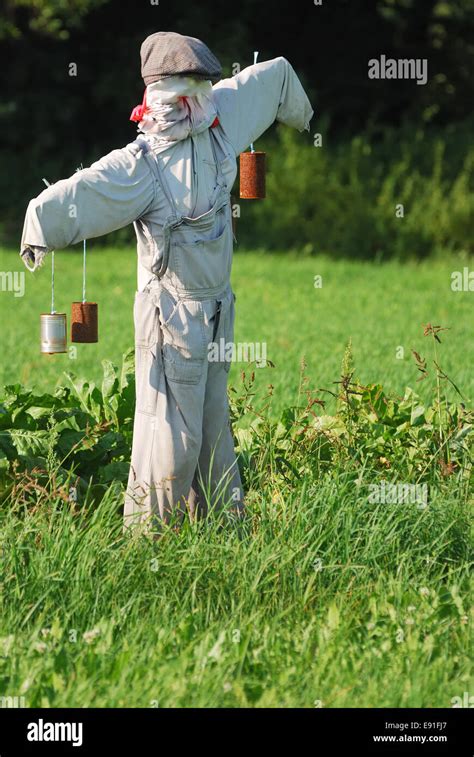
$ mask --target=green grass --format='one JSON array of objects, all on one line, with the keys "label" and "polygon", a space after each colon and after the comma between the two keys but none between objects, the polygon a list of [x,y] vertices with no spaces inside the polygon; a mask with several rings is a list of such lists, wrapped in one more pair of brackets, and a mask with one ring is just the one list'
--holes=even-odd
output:
[{"label": "green grass", "polygon": [[[274,406],[276,412],[296,400],[301,359],[305,356],[312,386],[330,388],[338,376],[341,359],[348,337],[352,338],[357,375],[362,382],[380,381],[389,390],[402,395],[406,385],[415,385],[418,374],[411,355],[412,347],[424,356],[425,342],[422,325],[429,322],[451,328],[443,340],[443,367],[471,401],[473,396],[472,292],[451,292],[451,273],[468,264],[452,258],[400,264],[394,262],[383,264],[332,260],[320,257],[310,258],[262,253],[240,253],[236,251],[232,283],[237,296],[236,342],[267,342],[267,357],[274,362],[275,368],[259,369],[259,384],[271,383],[275,386]],[[96,381],[102,377],[101,359],[107,358],[118,364],[124,351],[133,344],[132,304],[136,283],[136,253],[131,249],[110,249],[95,251],[91,242],[88,266],[88,298],[100,302],[100,342],[96,345],[77,345],[76,360],[67,355],[47,357],[39,354],[39,315],[50,308],[49,260],[37,274],[26,273],[26,289],[24,298],[15,298],[11,292],[0,293],[1,348],[0,385],[17,382],[42,391],[51,391],[64,369]],[[70,314],[70,302],[82,297],[82,251],[77,248],[56,254],[56,309]],[[0,270],[23,270],[17,253],[3,251],[0,255]],[[230,380],[236,382],[243,366],[233,365]],[[315,275],[322,275],[323,288],[314,288]],[[404,359],[397,359],[398,347],[404,348]],[[426,388],[421,383],[418,387],[422,396]]]},{"label": "green grass", "polygon": [[[158,543],[121,534],[121,487],[113,483],[98,506],[88,499],[77,510],[62,499],[53,479],[44,491],[28,489],[29,477],[18,475],[12,496],[0,504],[0,696],[24,696],[26,706],[233,707],[452,707],[452,698],[469,690],[469,529],[467,468],[445,478],[431,472],[429,506],[369,503],[366,485],[385,473],[336,455],[331,464],[316,465],[315,443],[295,435],[291,448],[301,472],[286,478],[277,462],[278,428],[262,426],[255,467],[246,469],[248,513],[246,530],[220,529],[216,520],[168,530]],[[261,393],[270,382],[276,387],[273,414],[297,401],[302,354],[306,355],[308,376],[314,386],[330,386],[338,377],[345,344],[352,335],[357,376],[364,382],[378,382],[398,394],[419,375],[409,355],[411,346],[430,357],[433,341],[423,338],[421,323],[451,327],[442,337],[440,363],[472,402],[472,293],[451,293],[450,272],[463,266],[452,260],[403,265],[382,265],[249,254],[236,256],[233,282],[237,295],[237,341],[266,341],[275,367],[256,371]],[[102,336],[99,345],[79,346],[77,360],[38,355],[39,313],[48,310],[48,270],[29,277],[24,299],[1,293],[2,360],[0,384],[19,380],[50,392],[63,368],[99,381],[103,357],[118,361],[132,340],[131,307],[134,288],[134,252],[107,250],[90,259],[90,296],[100,302]],[[81,256],[58,254],[58,310],[80,295]],[[421,394],[433,399],[433,382],[428,380],[416,385]],[[17,267],[10,253],[3,253],[0,271]],[[323,275],[323,289],[312,286],[315,274]],[[405,360],[395,360],[395,349],[405,346]],[[231,380],[238,384],[238,369],[234,365]]]},{"label": "green grass", "polygon": [[206,524],[167,533],[157,545],[122,538],[116,496],[111,492],[96,511],[84,518],[72,515],[62,502],[42,502],[34,513],[1,512],[2,580],[3,584],[0,629],[0,682],[3,695],[24,696],[27,706],[79,706],[184,707],[240,706],[451,707],[451,698],[469,690],[469,632],[465,535],[466,507],[455,495],[434,499],[429,508],[371,505],[340,477],[323,482],[307,479],[297,491],[276,493],[264,488],[251,508],[251,532],[246,539]]}]

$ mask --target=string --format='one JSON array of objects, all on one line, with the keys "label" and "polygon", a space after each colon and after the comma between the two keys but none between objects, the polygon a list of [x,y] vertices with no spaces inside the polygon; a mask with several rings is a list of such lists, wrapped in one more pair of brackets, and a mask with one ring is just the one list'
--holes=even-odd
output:
[{"label": "string", "polygon": [[[83,277],[82,298],[82,302],[85,303],[86,301],[86,241],[84,238],[83,243]],[[77,173],[83,170],[83,166],[81,162],[81,165],[75,169]]]},{"label": "string", "polygon": [[86,301],[86,240],[83,240],[83,291],[82,302],[85,303]]},{"label": "string", "polygon": [[51,314],[55,314],[55,288],[54,290],[55,282],[55,270],[54,266],[55,262],[54,255],[54,251],[52,251],[51,256],[52,261],[51,276]]},{"label": "string", "polygon": [[[257,62],[259,52],[255,50],[254,55],[254,66]],[[251,152],[252,153],[256,152],[255,151],[253,143],[253,141],[250,146]]]}]

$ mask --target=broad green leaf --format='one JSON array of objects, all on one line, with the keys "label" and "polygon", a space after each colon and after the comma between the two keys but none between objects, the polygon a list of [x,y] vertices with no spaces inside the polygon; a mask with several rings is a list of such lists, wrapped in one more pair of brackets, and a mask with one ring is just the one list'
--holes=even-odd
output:
[{"label": "broad green leaf", "polygon": [[120,389],[121,391],[131,383],[135,384],[134,383],[135,377],[135,352],[134,348],[130,348],[123,356],[122,360],[122,364],[120,378]]},{"label": "broad green leaf", "polygon": [[102,394],[104,401],[116,393],[118,389],[118,381],[116,368],[110,360],[102,360],[103,371]]},{"label": "broad green leaf", "polygon": [[43,455],[47,453],[49,447],[51,434],[49,430],[35,431],[31,431],[19,429],[11,429],[10,434],[11,440],[16,449],[18,454],[26,457],[33,456]]}]

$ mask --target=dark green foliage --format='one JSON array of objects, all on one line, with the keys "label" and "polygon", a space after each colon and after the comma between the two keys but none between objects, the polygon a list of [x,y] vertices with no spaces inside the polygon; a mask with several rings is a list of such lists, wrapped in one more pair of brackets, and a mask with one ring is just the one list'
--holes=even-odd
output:
[{"label": "dark green foliage", "polygon": [[[307,254],[325,252],[332,256],[381,260],[393,257],[402,260],[425,257],[442,250],[473,252],[472,224],[474,216],[472,124],[468,122],[454,129],[428,130],[407,125],[398,129],[373,130],[343,143],[333,142],[327,119],[313,123],[310,137],[282,128],[278,128],[278,138],[261,140],[259,148],[268,150],[267,200],[255,203],[241,202],[242,219],[239,223],[239,241],[248,245],[257,237],[265,247],[294,249]],[[322,134],[323,147],[313,146],[315,133]]]},{"label": "dark green foliage", "polygon": [[[87,165],[116,147],[123,146],[135,136],[135,127],[128,121],[131,108],[141,100],[143,85],[140,78],[139,45],[146,35],[158,29],[171,29],[203,38],[221,59],[227,77],[236,61],[243,67],[252,62],[252,50],[259,50],[261,60],[283,55],[289,59],[300,76],[316,108],[316,116],[331,116],[330,145],[341,144],[339,160],[331,147],[319,159],[327,195],[325,207],[321,208],[320,183],[307,185],[307,169],[294,179],[306,192],[297,220],[317,212],[327,226],[331,222],[335,233],[324,239],[306,235],[311,243],[348,254],[346,241],[337,238],[336,226],[355,239],[353,247],[361,247],[363,255],[376,256],[392,232],[391,222],[384,214],[384,201],[376,218],[371,218],[370,201],[379,194],[386,175],[397,180],[400,157],[392,136],[390,161],[381,162],[374,156],[371,187],[359,194],[354,182],[345,183],[340,161],[353,163],[357,145],[342,146],[375,123],[382,132],[407,121],[415,142],[417,130],[431,123],[441,127],[461,122],[469,113],[472,100],[472,37],[474,25],[474,6],[470,0],[386,0],[325,2],[317,7],[311,1],[290,5],[282,0],[269,3],[266,10],[258,0],[242,0],[237,7],[223,0],[210,4],[112,2],[108,0],[76,0],[65,4],[56,0],[8,0],[0,14],[0,34],[5,62],[0,73],[2,96],[0,116],[2,178],[0,185],[0,237],[17,245],[27,201],[41,191],[43,176],[51,182],[72,174],[79,164]],[[412,81],[368,80],[368,60],[381,54],[429,59],[429,82],[423,87]],[[426,254],[433,236],[413,232],[405,241],[414,254]],[[422,148],[401,174],[402,182],[409,171],[424,173],[423,164],[433,158],[429,148],[424,157]],[[281,202],[273,185],[266,205],[273,218],[280,212]],[[455,227],[453,246],[465,243],[464,214]],[[274,155],[273,163],[283,192],[280,156]],[[253,242],[273,244],[261,230]],[[131,239],[130,230],[115,235],[115,242]],[[359,140],[359,145],[373,144],[370,131]],[[78,65],[77,77],[68,74],[71,61]],[[453,210],[449,197],[444,199],[444,214]],[[436,197],[432,205],[437,213],[442,201]],[[367,179],[358,175],[358,183]]]}]

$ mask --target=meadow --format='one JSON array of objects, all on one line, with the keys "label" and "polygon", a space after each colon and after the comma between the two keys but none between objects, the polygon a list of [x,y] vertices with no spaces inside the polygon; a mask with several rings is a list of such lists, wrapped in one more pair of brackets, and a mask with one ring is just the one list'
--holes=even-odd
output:
[{"label": "meadow", "polygon": [[[352,338],[356,373],[362,382],[379,381],[395,393],[402,394],[406,385],[415,386],[418,375],[411,351],[424,352],[423,326],[429,323],[449,328],[443,341],[443,366],[471,402],[473,397],[472,293],[451,291],[451,274],[467,265],[466,260],[452,257],[405,263],[334,260],[327,256],[308,257],[264,252],[240,252],[237,247],[234,261],[233,286],[237,299],[235,341],[245,343],[266,343],[268,358],[276,367],[259,369],[257,379],[260,385],[274,384],[275,413],[296,401],[301,360],[305,357],[313,387],[334,388],[346,344]],[[17,382],[42,392],[51,392],[63,371],[70,371],[91,381],[101,381],[103,358],[119,364],[123,353],[133,345],[132,307],[136,283],[136,254],[134,249],[94,249],[93,241],[89,243],[87,297],[100,303],[100,342],[96,345],[75,345],[74,353],[49,357],[39,354],[39,315],[50,308],[50,260],[35,275],[25,270],[16,251],[0,250],[0,271],[25,271],[25,296],[16,298],[12,292],[0,292],[0,318],[2,324],[0,386]],[[78,246],[56,254],[56,311],[70,314],[70,302],[82,297],[82,247]],[[236,382],[245,365],[234,364],[230,380]],[[315,276],[322,276],[322,287],[315,287]],[[425,387],[423,383],[419,388],[422,397]]]},{"label": "meadow", "polygon": [[[381,264],[316,257],[236,251],[233,284],[237,297],[236,342],[267,342],[267,356],[275,367],[233,366],[230,379],[234,427],[247,493],[247,520],[239,529],[216,518],[168,529],[158,543],[123,535],[120,511],[130,438],[130,385],[107,364],[104,384],[102,359],[118,365],[133,342],[131,311],[135,282],[134,250],[106,249],[95,254],[90,244],[88,296],[100,302],[100,344],[78,346],[77,356],[42,357],[39,353],[39,313],[49,309],[49,267],[27,277],[25,297],[0,293],[2,336],[0,384],[23,384],[3,391],[0,439],[7,439],[0,460],[0,696],[24,697],[26,706],[112,707],[448,707],[470,687],[469,505],[472,501],[470,436],[473,383],[472,293],[451,291],[451,273],[468,263],[451,257],[415,262]],[[71,251],[57,254],[57,310],[66,310],[81,293],[81,255]],[[373,501],[369,487],[385,483],[427,485],[428,502]],[[97,384],[97,390],[77,384],[52,395],[64,369]],[[0,270],[20,270],[21,264],[12,251],[1,252]],[[104,433],[114,446],[115,458],[103,446]],[[77,486],[79,499],[68,497],[71,485]]]}]

